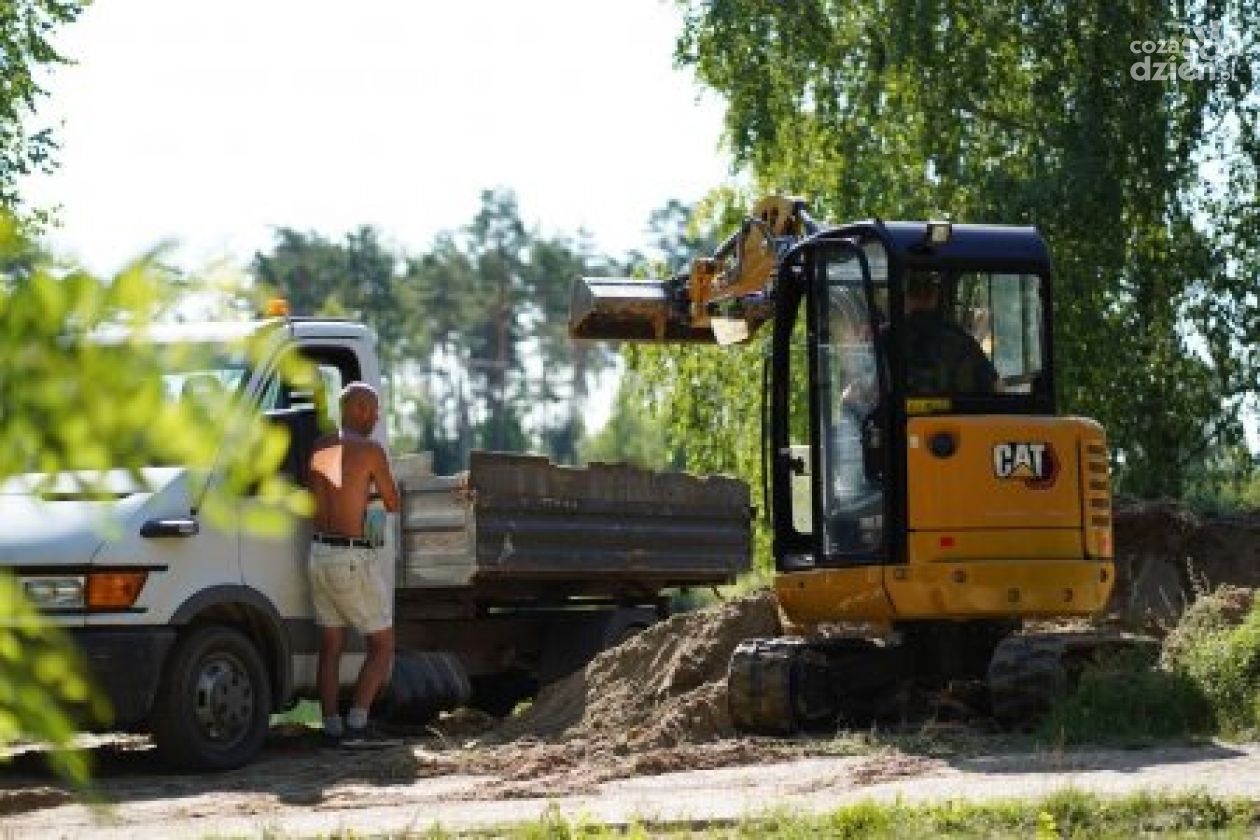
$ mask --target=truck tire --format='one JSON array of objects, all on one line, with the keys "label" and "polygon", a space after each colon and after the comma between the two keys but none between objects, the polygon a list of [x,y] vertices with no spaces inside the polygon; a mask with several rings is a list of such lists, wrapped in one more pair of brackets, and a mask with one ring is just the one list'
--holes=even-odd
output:
[{"label": "truck tire", "polygon": [[601,651],[615,648],[654,624],[658,619],[655,611],[641,608],[623,608],[616,611],[610,618],[604,629]]},{"label": "truck tire", "polygon": [[478,676],[472,679],[472,695],[467,704],[472,708],[477,709],[495,717],[504,717],[510,714],[520,702],[534,696],[539,688],[539,681],[528,672],[514,669],[498,673]]},{"label": "truck tire", "polygon": [[156,697],[150,721],[150,730],[161,758],[175,769],[222,771],[240,767],[255,757],[266,735],[272,706],[270,681],[263,660],[253,643],[237,629],[216,625],[198,627],[179,640],[169,657]]},{"label": "truck tire", "polygon": [[441,711],[453,710],[466,703],[471,695],[469,678],[461,662],[454,654],[443,651],[398,650],[396,654],[390,680],[380,693],[373,710],[376,716],[393,726],[422,727],[432,722]]}]

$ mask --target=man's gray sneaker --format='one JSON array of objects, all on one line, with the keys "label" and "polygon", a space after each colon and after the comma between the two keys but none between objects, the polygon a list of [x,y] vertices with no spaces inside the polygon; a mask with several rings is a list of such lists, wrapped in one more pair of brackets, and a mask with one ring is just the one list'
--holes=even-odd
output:
[{"label": "man's gray sneaker", "polygon": [[361,750],[380,749],[402,744],[401,739],[386,735],[370,723],[363,727],[355,727],[347,726],[341,739],[340,746],[346,749],[357,749]]}]

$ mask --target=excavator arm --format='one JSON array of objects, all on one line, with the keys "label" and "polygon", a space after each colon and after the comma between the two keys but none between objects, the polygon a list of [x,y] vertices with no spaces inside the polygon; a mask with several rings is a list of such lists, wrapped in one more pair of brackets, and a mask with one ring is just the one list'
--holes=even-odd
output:
[{"label": "excavator arm", "polygon": [[802,200],[773,196],[760,200],[738,228],[710,255],[694,259],[688,271],[660,281],[629,278],[580,278],[573,288],[570,315],[570,336],[579,339],[649,342],[692,342],[730,344],[745,340],[772,316],[775,285],[782,259],[792,246],[817,230]]}]

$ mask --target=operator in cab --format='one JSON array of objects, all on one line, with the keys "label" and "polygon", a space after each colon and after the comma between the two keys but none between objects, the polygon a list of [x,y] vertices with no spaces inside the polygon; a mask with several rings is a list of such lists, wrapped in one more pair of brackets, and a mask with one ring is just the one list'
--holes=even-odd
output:
[{"label": "operator in cab", "polygon": [[991,394],[997,390],[998,375],[994,366],[976,339],[942,311],[942,288],[944,279],[939,272],[912,271],[906,274],[904,317],[900,345],[906,367],[906,393],[911,396]]},{"label": "operator in cab", "polygon": [[[390,513],[399,510],[399,496],[384,448],[370,437],[380,414],[376,391],[364,382],[352,382],[343,389],[340,398],[342,429],[317,441],[310,460],[309,485],[315,505],[309,572],[316,619],[321,628],[317,678],[326,741],[351,748],[387,746],[391,741],[368,725],[368,710],[392,668],[394,637],[392,622],[393,594],[388,587],[378,535],[365,528],[367,508],[373,486]],[[344,722],[340,716],[338,671],[347,627],[354,627],[366,640],[368,652],[355,686],[352,703]]]}]

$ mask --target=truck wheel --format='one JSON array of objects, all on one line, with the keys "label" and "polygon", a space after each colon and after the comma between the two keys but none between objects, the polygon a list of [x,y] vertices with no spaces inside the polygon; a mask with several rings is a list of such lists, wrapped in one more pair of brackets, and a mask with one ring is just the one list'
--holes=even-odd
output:
[{"label": "truck wheel", "polygon": [[248,762],[258,751],[267,733],[272,702],[269,679],[261,657],[250,640],[238,631],[221,625],[199,627],[180,640],[171,654],[155,699],[150,729],[162,760],[175,768],[219,771],[237,768]]},{"label": "truck wheel", "polygon": [[601,650],[607,650],[617,647],[645,630],[654,623],[654,618],[644,616],[638,611],[622,610],[606,627]]},{"label": "truck wheel", "polygon": [[471,693],[469,678],[460,660],[452,653],[440,651],[397,650],[390,680],[380,693],[373,710],[376,715],[392,725],[412,727],[422,727],[433,721],[441,711],[453,710],[467,702]]},{"label": "truck wheel", "polygon": [[523,670],[510,670],[504,672],[474,677],[472,681],[472,696],[468,703],[469,706],[496,717],[504,717],[510,714],[520,702],[534,696],[539,688],[539,682],[534,676]]}]

